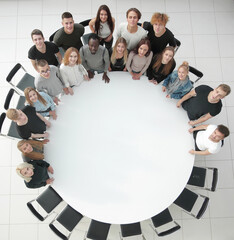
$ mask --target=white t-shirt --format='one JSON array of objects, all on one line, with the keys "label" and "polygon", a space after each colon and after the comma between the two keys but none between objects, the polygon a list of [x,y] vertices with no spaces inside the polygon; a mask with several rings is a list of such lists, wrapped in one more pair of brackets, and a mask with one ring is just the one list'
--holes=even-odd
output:
[{"label": "white t-shirt", "polygon": [[211,153],[213,154],[219,152],[220,149],[222,144],[222,141],[217,142],[217,143],[210,140],[209,138],[212,133],[217,129],[217,125],[208,125],[207,129],[204,131],[200,131],[197,133],[196,140],[197,147],[201,150],[207,150]]},{"label": "white t-shirt", "polygon": [[132,50],[136,47],[140,40],[146,37],[147,37],[147,32],[142,27],[138,26],[138,28],[137,32],[133,33],[129,33],[127,29],[128,23],[120,23],[120,24],[117,31],[117,40],[120,37],[122,37],[126,40],[127,44],[127,49],[131,51]]}]

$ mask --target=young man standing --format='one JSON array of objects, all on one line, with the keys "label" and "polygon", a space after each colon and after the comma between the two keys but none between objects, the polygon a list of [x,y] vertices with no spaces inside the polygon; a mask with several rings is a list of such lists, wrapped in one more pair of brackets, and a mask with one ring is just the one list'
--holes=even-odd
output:
[{"label": "young man standing", "polygon": [[101,78],[106,82],[104,83],[109,83],[110,79],[107,75],[107,71],[109,66],[109,54],[107,49],[99,44],[99,38],[97,34],[92,33],[89,37],[88,44],[82,47],[79,52],[81,57],[83,66],[84,66],[88,73],[88,75],[90,79],[94,77],[94,71],[96,71],[99,73],[103,73],[103,77]]},{"label": "young man standing", "polygon": [[36,71],[38,71],[36,65],[36,61],[40,60],[41,59],[45,59],[48,63],[50,65],[58,66],[59,62],[60,64],[62,60],[62,57],[59,51],[59,49],[54,43],[46,41],[44,41],[44,37],[42,32],[40,30],[36,29],[34,29],[31,34],[31,36],[32,40],[35,45],[31,47],[29,51],[28,52],[28,57],[31,61],[32,64]]},{"label": "young man standing", "polygon": [[192,126],[199,124],[206,121],[211,118],[219,114],[222,108],[222,103],[221,99],[222,99],[228,95],[231,91],[230,87],[228,85],[224,84],[220,84],[217,88],[213,89],[210,87],[206,85],[201,85],[192,90],[181,98],[177,103],[177,107],[178,107],[182,106],[187,112],[187,114],[190,120],[189,123]]},{"label": "young man standing", "polygon": [[39,91],[43,91],[45,92],[52,97],[53,101],[58,105],[59,99],[61,93],[65,92],[65,94],[68,94],[68,88],[65,87],[63,82],[62,82],[58,68],[52,65],[48,65],[47,61],[45,60],[39,60],[37,63],[37,67],[39,74],[36,76],[35,81],[35,85],[37,90]]},{"label": "young man standing", "polygon": [[81,41],[81,38],[84,33],[84,27],[80,24],[74,23],[73,17],[71,13],[67,12],[64,12],[62,15],[62,22],[63,28],[59,29],[55,34],[53,40],[53,41],[58,47],[62,47],[65,52],[68,48],[73,47],[77,48],[79,50],[83,45]]}]

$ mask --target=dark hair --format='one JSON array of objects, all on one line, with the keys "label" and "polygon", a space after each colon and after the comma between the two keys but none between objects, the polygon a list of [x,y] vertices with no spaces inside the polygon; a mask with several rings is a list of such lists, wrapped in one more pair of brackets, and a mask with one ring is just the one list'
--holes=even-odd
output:
[{"label": "dark hair", "polygon": [[114,29],[112,17],[109,7],[106,5],[101,5],[98,10],[96,17],[95,24],[95,31],[98,35],[98,33],[100,29],[100,21],[101,23],[100,17],[100,13],[102,10],[106,11],[107,15],[107,22],[111,31],[112,34]]},{"label": "dark hair", "polygon": [[230,86],[225,84],[221,84],[216,88],[221,88],[226,94],[226,96],[230,94],[231,90]]},{"label": "dark hair", "polygon": [[61,19],[68,18],[73,18],[72,14],[69,12],[64,12],[61,17],[63,18]]},{"label": "dark hair", "polygon": [[224,135],[224,138],[228,136],[229,136],[230,132],[228,128],[225,126],[221,124],[217,126],[217,130]]},{"label": "dark hair", "polygon": [[129,12],[133,11],[137,14],[138,18],[138,21],[141,17],[141,12],[136,8],[130,8],[126,13],[126,17],[128,17]]},{"label": "dark hair", "polygon": [[149,55],[151,51],[151,46],[150,42],[148,38],[143,38],[145,39],[141,39],[139,43],[137,44],[136,48],[133,49],[133,52],[136,54],[138,54],[138,49],[139,49],[141,45],[146,44],[148,46],[148,50],[146,54],[145,55],[146,57],[149,56]]},{"label": "dark hair", "polygon": [[97,40],[98,40],[99,43],[99,38],[97,34],[95,33],[91,33],[88,38],[88,44],[90,40],[90,39]]},{"label": "dark hair", "polygon": [[31,33],[31,37],[33,40],[33,35],[40,35],[44,38],[42,31],[38,29],[34,29]]},{"label": "dark hair", "polygon": [[43,67],[47,65],[48,63],[46,60],[42,59],[36,61],[36,64],[37,68],[39,65],[39,67]]}]

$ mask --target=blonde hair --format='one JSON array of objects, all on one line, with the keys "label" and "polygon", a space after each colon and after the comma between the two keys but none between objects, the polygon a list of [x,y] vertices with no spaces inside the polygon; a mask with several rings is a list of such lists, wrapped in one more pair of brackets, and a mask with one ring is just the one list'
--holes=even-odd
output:
[{"label": "blonde hair", "polygon": [[122,37],[121,37],[117,39],[115,44],[113,48],[113,51],[111,57],[111,63],[114,64],[116,63],[116,54],[117,50],[116,50],[119,43],[123,43],[125,47],[125,49],[123,55],[124,60],[124,64],[126,64],[128,55],[127,47],[127,43],[125,39]]},{"label": "blonde hair", "polygon": [[29,168],[34,169],[33,165],[25,162],[20,164],[19,164],[16,169],[17,174],[21,177],[27,182],[30,182],[32,178],[31,177],[27,177],[22,174],[21,171],[21,170],[25,168]]},{"label": "blonde hair", "polygon": [[13,120],[17,120],[19,117],[19,115],[17,109],[15,109],[11,108],[7,110],[6,115],[9,119],[15,121]]},{"label": "blonde hair", "polygon": [[157,12],[153,14],[151,19],[151,23],[152,25],[156,23],[163,24],[165,27],[169,19],[168,15],[163,13],[161,13]]},{"label": "blonde hair", "polygon": [[63,62],[65,66],[69,65],[69,58],[72,52],[75,52],[77,55],[77,60],[76,64],[81,64],[81,58],[79,53],[77,49],[73,47],[71,47],[67,49],[64,55],[64,57]]},{"label": "blonde hair", "polygon": [[43,142],[34,140],[22,140],[18,142],[17,147],[19,150],[20,151],[21,151],[23,155],[33,160],[40,160],[44,159],[44,154],[42,153],[33,151],[29,153],[24,153],[20,148],[26,143],[30,144],[32,147],[37,149],[41,151],[43,151]]},{"label": "blonde hair", "polygon": [[37,94],[38,99],[45,107],[47,104],[47,103],[45,99],[41,96],[37,90],[31,87],[27,87],[26,89],[25,87],[24,93],[26,100],[27,104],[28,102],[30,106],[33,106],[33,102],[30,100],[29,95],[30,92],[33,91]]},{"label": "blonde hair", "polygon": [[178,67],[178,71],[181,67],[182,68],[187,72],[188,75],[189,71],[189,63],[186,61],[185,61]]}]

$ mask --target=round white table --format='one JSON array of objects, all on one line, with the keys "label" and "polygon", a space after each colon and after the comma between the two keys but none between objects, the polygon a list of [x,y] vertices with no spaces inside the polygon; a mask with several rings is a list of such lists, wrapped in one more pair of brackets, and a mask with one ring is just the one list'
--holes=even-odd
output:
[{"label": "round white table", "polygon": [[63,96],[62,101],[57,108],[58,119],[52,122],[52,126],[50,130],[50,141],[45,148],[45,157],[54,169],[54,181],[53,186],[68,204],[87,217],[107,223],[120,224],[131,223],[147,219],[159,213],[172,204],[185,187],[191,173],[195,157],[187,152],[194,146],[193,137],[188,133],[189,126],[186,112],[176,107],[176,101],[165,98],[166,94],[162,92],[161,86],[156,86],[151,83],[143,76],[140,81],[132,80],[130,74],[125,72],[109,72],[110,83],[106,84],[101,80],[102,74],[96,75],[94,79],[82,83],[79,87],[75,88],[73,96]]}]

